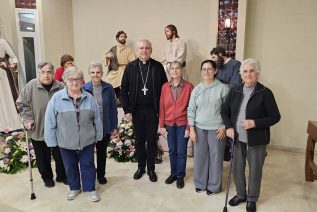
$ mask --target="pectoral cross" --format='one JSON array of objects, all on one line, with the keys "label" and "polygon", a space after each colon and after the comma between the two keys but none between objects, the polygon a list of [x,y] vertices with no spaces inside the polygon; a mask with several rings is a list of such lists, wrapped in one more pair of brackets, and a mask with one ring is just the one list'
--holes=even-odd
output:
[{"label": "pectoral cross", "polygon": [[144,94],[145,96],[146,94],[146,93],[148,90],[144,85],[144,88],[140,90],[142,90]]}]

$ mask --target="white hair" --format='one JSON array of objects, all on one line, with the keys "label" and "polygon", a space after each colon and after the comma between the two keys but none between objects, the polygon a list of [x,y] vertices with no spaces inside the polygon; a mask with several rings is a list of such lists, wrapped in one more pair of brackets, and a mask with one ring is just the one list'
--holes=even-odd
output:
[{"label": "white hair", "polygon": [[141,43],[146,42],[149,46],[152,51],[152,43],[147,39],[140,39],[137,43],[137,50],[141,44]]},{"label": "white hair", "polygon": [[260,63],[256,60],[253,58],[250,58],[243,60],[240,67],[240,76],[243,72],[243,67],[245,64],[249,64],[254,66],[257,74],[257,76],[259,76],[261,71]]}]

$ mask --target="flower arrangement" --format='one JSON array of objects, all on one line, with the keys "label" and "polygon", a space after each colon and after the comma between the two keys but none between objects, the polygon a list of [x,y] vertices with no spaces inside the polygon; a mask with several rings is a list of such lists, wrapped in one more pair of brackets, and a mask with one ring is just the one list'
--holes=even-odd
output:
[{"label": "flower arrangement", "polygon": [[[27,144],[24,132],[16,131],[10,132],[9,128],[5,128],[0,134],[0,173],[14,174],[21,170],[25,169],[28,165],[28,161]],[[29,143],[30,154],[32,167],[34,167],[36,162],[35,161],[35,155],[33,147],[31,143]]]},{"label": "flower arrangement", "polygon": [[122,120],[119,126],[116,130],[114,130],[110,138],[110,140],[109,144],[107,148],[107,156],[114,159],[119,162],[136,162],[135,147],[135,142],[133,126],[132,122],[126,119],[127,118],[122,118]]}]

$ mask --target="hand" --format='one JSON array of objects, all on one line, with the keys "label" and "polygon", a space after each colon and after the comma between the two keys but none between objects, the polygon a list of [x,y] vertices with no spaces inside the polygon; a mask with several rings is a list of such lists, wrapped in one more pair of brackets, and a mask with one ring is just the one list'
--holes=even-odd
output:
[{"label": "hand", "polygon": [[115,55],[111,52],[109,52],[105,55],[107,59],[108,58],[113,58],[114,56]]},{"label": "hand", "polygon": [[189,130],[185,130],[184,138],[189,138],[190,134],[190,131]]},{"label": "hand", "polygon": [[18,65],[15,63],[14,63],[10,65],[10,68],[14,68]]},{"label": "hand", "polygon": [[216,140],[217,139],[218,141],[222,141],[225,137],[225,127],[223,126],[221,127],[217,130]]},{"label": "hand", "polygon": [[125,114],[124,116],[128,121],[132,121],[132,114],[130,113]]},{"label": "hand", "polygon": [[250,129],[255,127],[255,124],[254,120],[244,120],[241,122],[241,126],[245,128],[243,129]]},{"label": "hand", "polygon": [[5,62],[0,62],[0,65],[6,68],[7,66]]},{"label": "hand", "polygon": [[161,135],[165,135],[167,132],[166,128],[159,128],[159,131]]},{"label": "hand", "polygon": [[230,128],[226,130],[226,136],[232,139],[233,141],[234,137],[234,129],[232,128]]},{"label": "hand", "polygon": [[30,122],[25,124],[24,123],[24,127],[28,130],[31,130],[35,128],[34,122]]},{"label": "hand", "polygon": [[196,136],[195,128],[194,127],[190,127],[190,132],[189,139],[194,143],[196,143],[197,139],[197,134]]}]

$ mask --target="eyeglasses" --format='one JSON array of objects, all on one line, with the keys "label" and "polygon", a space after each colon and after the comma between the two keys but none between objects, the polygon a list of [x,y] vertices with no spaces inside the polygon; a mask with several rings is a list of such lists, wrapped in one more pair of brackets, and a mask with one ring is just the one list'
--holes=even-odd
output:
[{"label": "eyeglasses", "polygon": [[215,69],[213,68],[203,68],[202,71],[209,72],[211,72]]},{"label": "eyeglasses", "polygon": [[73,84],[73,83],[78,82],[76,83],[81,83],[82,79],[80,78],[69,78],[67,81]]}]

